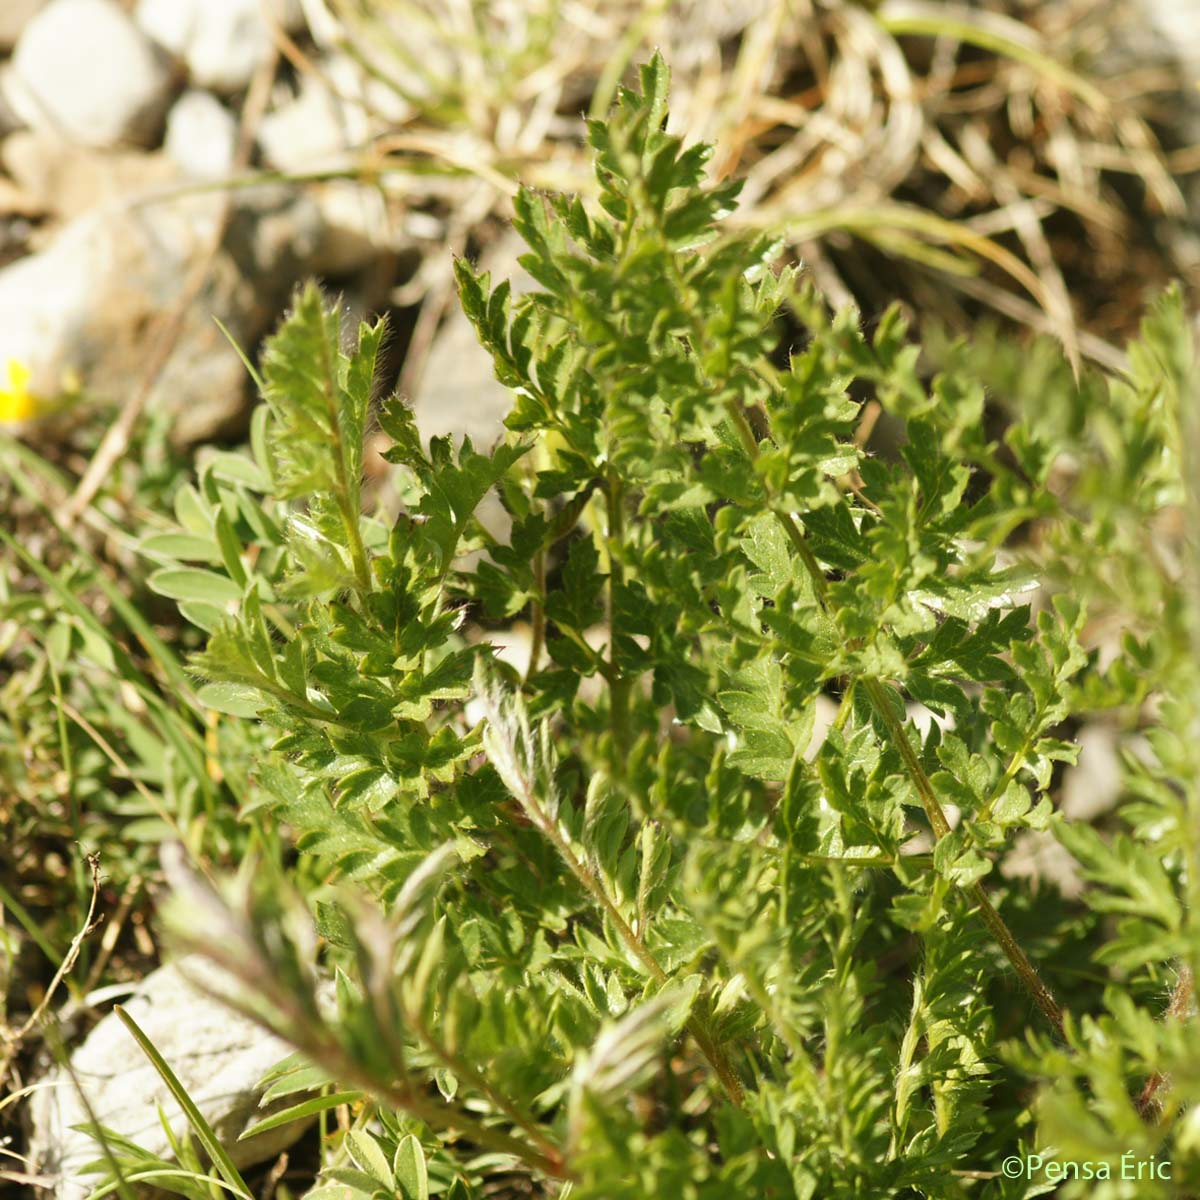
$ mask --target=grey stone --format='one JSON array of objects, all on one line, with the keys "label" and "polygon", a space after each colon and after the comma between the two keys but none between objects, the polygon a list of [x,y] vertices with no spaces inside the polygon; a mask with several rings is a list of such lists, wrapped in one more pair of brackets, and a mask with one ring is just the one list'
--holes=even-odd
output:
[{"label": "grey stone", "polygon": [[[293,1123],[239,1143],[238,1137],[250,1125],[299,1098],[287,1097],[272,1107],[261,1108],[260,1078],[292,1051],[288,1045],[196,988],[188,977],[220,990],[225,978],[206,959],[190,957],[152,972],[123,1007],[158,1049],[239,1168],[272,1159],[299,1137],[307,1123]],[[177,1137],[188,1129],[186,1118],[158,1074],[115,1013],[105,1016],[70,1057],[71,1065],[98,1121],[161,1157],[171,1158],[170,1146],[157,1114],[160,1105]],[[32,1096],[30,1154],[38,1172],[59,1179],[51,1194],[58,1200],[83,1200],[92,1188],[79,1168],[99,1157],[97,1145],[89,1135],[70,1128],[90,1119],[66,1072],[56,1067]]]},{"label": "grey stone", "polygon": [[[140,0],[134,17],[141,29],[159,45],[185,63],[193,84],[226,94],[243,90],[272,51],[272,31],[259,0]],[[297,0],[274,0],[269,11],[283,29],[294,32],[302,23],[303,15]]]},{"label": "grey stone", "polygon": [[[45,249],[0,269],[0,364],[14,359],[32,371],[31,392],[50,397],[84,382],[89,394],[123,400],[141,383],[149,345],[161,317],[179,304],[195,261],[209,249],[223,200],[216,194],[202,194],[134,208],[107,204],[70,222]],[[148,401],[149,410],[168,413],[175,444],[188,444],[234,427],[244,414],[247,389],[246,370],[212,318],[218,316],[241,346],[251,349],[273,322],[319,238],[319,218],[310,201],[292,199],[281,189],[241,192],[221,248],[209,264],[204,287],[186,311],[173,352]]]},{"label": "grey stone", "polygon": [[27,23],[17,43],[8,84],[8,101],[23,120],[34,128],[51,130],[91,147],[106,147],[128,142],[149,146],[159,134],[172,86],[169,64],[113,0],[53,0]]},{"label": "grey stone", "polygon": [[167,186],[178,180],[178,170],[165,155],[132,150],[94,150],[71,144],[59,135],[44,130],[22,129],[5,138],[0,149],[0,159],[7,174],[38,206],[41,211],[65,222],[105,205]]},{"label": "grey stone", "polygon": [[210,92],[194,89],[184,93],[170,110],[167,119],[165,151],[184,173],[197,178],[221,178],[229,175],[233,169],[237,136],[237,121],[233,114]]},{"label": "grey stone", "polygon": [[382,255],[400,250],[410,242],[389,212],[387,201],[377,188],[362,185],[350,180],[333,180],[310,189],[310,197],[319,215],[320,238],[308,268],[318,275],[339,277],[348,275],[367,267]]}]

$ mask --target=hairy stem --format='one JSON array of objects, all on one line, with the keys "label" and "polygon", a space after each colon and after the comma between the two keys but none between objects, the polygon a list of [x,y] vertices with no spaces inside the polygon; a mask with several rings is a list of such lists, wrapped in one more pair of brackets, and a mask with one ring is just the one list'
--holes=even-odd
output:
[{"label": "hairy stem", "polygon": [[[1185,966],[1181,971],[1171,996],[1165,1016],[1168,1019],[1183,1020],[1189,1013],[1192,1006],[1194,991],[1194,977],[1191,969]],[[1144,1119],[1154,1115],[1158,1106],[1157,1093],[1167,1079],[1162,1072],[1156,1071],[1147,1080],[1136,1102],[1137,1111]]]},{"label": "hairy stem", "polygon": [[313,1014],[277,975],[254,978],[246,973],[247,959],[235,941],[228,944],[193,938],[181,930],[180,942],[190,950],[198,951],[230,973],[249,989],[262,994],[274,1011],[269,1015],[257,1004],[250,1004],[243,995],[215,989],[203,978],[188,976],[193,985],[294,1046],[315,1063],[319,1063],[343,1084],[361,1090],[383,1104],[406,1111],[437,1131],[462,1133],[482,1148],[514,1157],[551,1178],[567,1178],[567,1170],[556,1147],[553,1154],[483,1122],[458,1106],[429,1096],[422,1085],[403,1076],[388,1078],[364,1065],[323,1022],[313,1019]]},{"label": "hairy stem", "polygon": [[410,1012],[408,1016],[413,1025],[414,1032],[427,1048],[449,1070],[482,1093],[492,1105],[522,1131],[556,1169],[554,1173],[561,1173],[564,1161],[561,1148],[549,1139],[534,1117],[494,1088],[484,1074],[473,1065],[452,1051],[432,1035],[416,1013]]},{"label": "hairy stem", "polygon": [[564,1178],[567,1172],[560,1156],[550,1157],[537,1148],[503,1131],[486,1125],[460,1108],[451,1108],[413,1090],[392,1084],[386,1085],[359,1069],[346,1055],[340,1065],[341,1076],[391,1106],[407,1111],[435,1129],[443,1131],[458,1130],[482,1147],[515,1157],[551,1177]]},{"label": "hairy stem", "polygon": [[[528,815],[557,852],[571,873],[610,921],[624,944],[652,978],[661,984],[669,982],[669,976],[629,924],[589,864],[578,856],[542,803],[531,780],[524,778],[520,781],[523,793],[519,798]],[[686,1023],[686,1028],[711,1066],[728,1098],[739,1106],[744,1098],[742,1085],[722,1048],[713,1037],[705,1022],[693,1015]]]},{"label": "hairy stem", "polygon": [[323,391],[329,420],[337,482],[337,504],[347,538],[354,573],[360,590],[365,593],[371,591],[371,576],[360,528],[356,489],[350,480],[345,457],[345,448],[336,396],[334,368],[323,329],[320,341]]},{"label": "hairy stem", "polygon": [[[578,857],[554,824],[547,819],[542,829],[580,883],[613,924],[622,940],[653,978],[660,983],[668,982],[668,975],[630,926],[589,865]],[[685,1026],[712,1067],[729,1099],[740,1106],[743,1098],[742,1086],[726,1057],[706,1026],[699,1018],[691,1016]]]},{"label": "hairy stem", "polygon": [[607,599],[609,634],[609,688],[611,739],[611,773],[615,780],[623,780],[631,741],[629,707],[631,680],[618,668],[616,651],[618,595],[624,583],[623,552],[624,528],[624,486],[615,469],[610,466],[606,482],[607,524],[606,539],[609,564],[609,575]]},{"label": "hairy stem", "polygon": [[[920,800],[935,838],[939,840],[951,832],[951,827],[930,780],[910,742],[903,725],[894,712],[881,681],[864,677],[860,682],[873,709],[886,728]],[[984,921],[1039,1009],[1058,1032],[1062,1033],[1063,1011],[987,895],[981,883],[967,889]],[[808,543],[798,518],[771,505],[771,510],[810,576],[818,602],[823,610],[831,614],[828,580]],[[742,408],[736,401],[730,401],[726,408],[752,461],[758,456],[758,442]]]},{"label": "hairy stem", "polygon": [[530,657],[524,680],[527,685],[536,672],[544,645],[546,624],[544,601],[546,582],[546,550],[541,546],[534,554],[532,565],[535,593],[531,602],[531,626]]}]

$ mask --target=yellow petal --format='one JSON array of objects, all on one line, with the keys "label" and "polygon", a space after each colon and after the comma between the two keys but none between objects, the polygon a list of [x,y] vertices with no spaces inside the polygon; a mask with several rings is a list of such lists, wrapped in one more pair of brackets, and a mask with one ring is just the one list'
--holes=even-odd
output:
[{"label": "yellow petal", "polygon": [[28,386],[32,373],[28,365],[18,360],[9,359],[6,366],[7,383],[0,391],[0,423],[16,423],[28,420],[36,415],[39,407],[37,399],[29,393]]}]

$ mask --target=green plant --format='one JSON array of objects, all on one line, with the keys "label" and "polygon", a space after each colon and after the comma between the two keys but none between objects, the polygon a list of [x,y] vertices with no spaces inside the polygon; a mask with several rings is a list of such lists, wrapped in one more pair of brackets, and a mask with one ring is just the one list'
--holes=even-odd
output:
[{"label": "green plant", "polygon": [[[289,829],[306,867],[286,874],[269,857],[222,890],[177,865],[174,937],[222,962],[244,985],[232,999],[298,1047],[271,1087],[310,1114],[343,1111],[317,1195],[513,1194],[593,1197],[1025,1196],[1052,1189],[1054,1180],[1004,1177],[1001,1160],[1027,1152],[1110,1164],[1126,1153],[1173,1161],[1173,1179],[1088,1181],[1088,1196],[1188,1195],[1200,1172],[1195,1113],[1200,1084],[1190,983],[1200,956],[1193,549],[1175,525],[1191,503],[1183,431],[1192,366],[1178,293],[1156,305],[1121,377],[1072,376],[1057,348],[978,360],[996,387],[990,411],[970,346],[955,345],[930,381],[894,310],[865,338],[853,312],[832,317],[764,242],[716,236],[738,187],[703,183],[706,150],[666,135],[667,71],[656,56],[607,120],[590,123],[601,206],[521,192],[515,218],[539,292],[518,300],[459,262],[460,300],[515,398],[506,439],[492,451],[421,439],[404,404],[385,398],[377,415],[401,484],[402,511],[362,516],[360,478],[383,326],[364,326],[346,353],[337,312],[310,286],[266,350],[250,457],[228,456],[177,503],[180,529],[143,543],[161,565],[149,580],[209,636],[193,662],[204,704],[277,735],[256,769],[252,805]],[[1079,725],[1103,713],[1129,747],[1123,833],[1065,821],[1053,801]],[[1050,831],[1074,854],[1091,884],[1080,900],[999,877],[1017,835]],[[515,665],[494,651],[492,636],[524,614],[529,652]],[[780,363],[776,315],[788,305],[810,339]],[[476,515],[495,488],[511,524],[501,537]],[[865,401],[883,410],[890,440],[866,444]]]},{"label": "green plant", "polygon": [[[81,527],[69,531],[59,519],[68,493],[67,473],[0,431],[0,666],[0,824],[6,844],[0,867],[0,1090],[0,1122],[12,1120],[49,1020],[59,1008],[86,1009],[97,986],[137,971],[154,950],[143,925],[158,876],[158,846],[165,839],[180,840],[207,863],[239,862],[249,845],[270,846],[270,831],[237,815],[237,803],[251,798],[247,766],[270,741],[269,731],[249,724],[219,726],[196,697],[182,659],[196,635],[169,646],[180,623],[168,603],[146,591],[131,536],[112,519],[125,505],[140,513],[161,506],[162,490],[178,472],[178,460],[153,467],[154,447],[141,438],[129,463],[107,481],[99,507],[89,510]],[[171,617],[171,633],[159,622]]]}]

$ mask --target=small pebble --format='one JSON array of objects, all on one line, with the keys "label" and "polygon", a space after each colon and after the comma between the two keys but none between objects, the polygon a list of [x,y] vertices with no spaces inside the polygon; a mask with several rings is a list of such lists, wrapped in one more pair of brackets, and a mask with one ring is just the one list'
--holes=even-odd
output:
[{"label": "small pebble", "polygon": [[229,175],[233,169],[237,132],[237,122],[233,114],[211,93],[200,90],[189,90],[182,95],[168,114],[165,147],[166,153],[186,174],[198,178],[221,178]]},{"label": "small pebble", "polygon": [[124,143],[152,145],[160,133],[173,82],[167,62],[114,0],[53,0],[30,20],[22,31],[13,56],[7,99],[19,117],[33,128],[52,131],[91,147],[112,147]]}]

